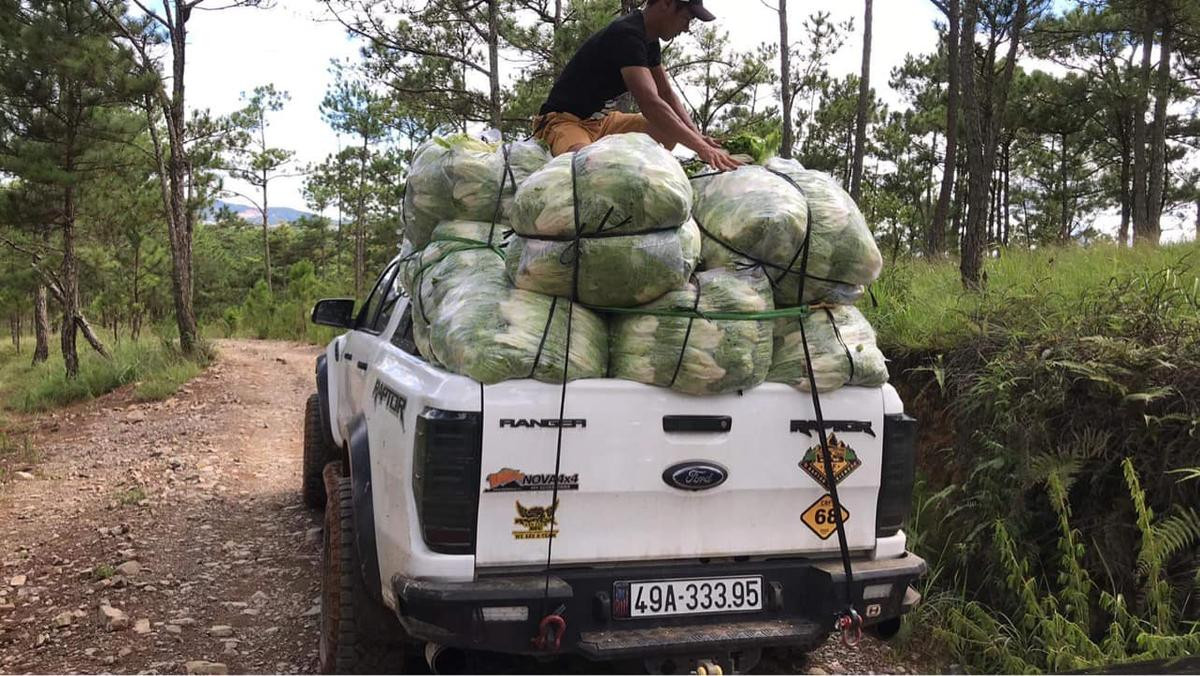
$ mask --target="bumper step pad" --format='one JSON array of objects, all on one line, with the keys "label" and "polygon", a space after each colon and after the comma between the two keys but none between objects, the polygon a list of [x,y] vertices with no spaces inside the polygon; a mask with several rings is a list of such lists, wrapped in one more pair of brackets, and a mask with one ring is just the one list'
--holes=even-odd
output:
[{"label": "bumper step pad", "polygon": [[579,648],[583,653],[597,659],[612,659],[659,650],[672,653],[691,653],[699,651],[744,648],[757,645],[768,646],[815,643],[825,636],[818,623],[800,620],[773,620],[769,621],[747,622],[585,632],[580,635]]}]

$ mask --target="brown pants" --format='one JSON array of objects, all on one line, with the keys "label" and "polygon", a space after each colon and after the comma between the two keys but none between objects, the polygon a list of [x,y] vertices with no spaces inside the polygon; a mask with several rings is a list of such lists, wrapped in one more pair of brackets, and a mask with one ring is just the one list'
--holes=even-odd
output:
[{"label": "brown pants", "polygon": [[615,134],[637,132],[647,133],[649,127],[644,115],[619,112],[612,112],[599,119],[582,120],[573,114],[559,112],[539,116],[534,119],[534,136],[548,144],[554,157],[560,155],[579,145],[588,145],[603,137]]}]

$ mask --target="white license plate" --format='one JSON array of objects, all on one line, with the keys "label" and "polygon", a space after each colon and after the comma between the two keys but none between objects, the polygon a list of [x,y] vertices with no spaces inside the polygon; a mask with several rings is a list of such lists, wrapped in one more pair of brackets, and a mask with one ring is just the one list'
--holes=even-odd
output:
[{"label": "white license plate", "polygon": [[614,590],[613,613],[615,617],[622,618],[712,614],[763,610],[763,578],[758,576],[746,577],[704,578],[617,583]]}]

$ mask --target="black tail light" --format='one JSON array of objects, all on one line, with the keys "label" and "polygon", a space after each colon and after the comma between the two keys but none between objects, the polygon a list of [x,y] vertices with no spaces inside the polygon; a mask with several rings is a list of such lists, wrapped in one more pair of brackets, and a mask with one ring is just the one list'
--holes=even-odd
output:
[{"label": "black tail light", "polygon": [[427,409],[418,416],[415,439],[413,475],[413,489],[424,539],[431,551],[446,554],[474,554],[479,494],[482,426],[480,413]]},{"label": "black tail light", "polygon": [[885,416],[883,442],[883,464],[877,510],[876,537],[889,537],[897,533],[910,513],[915,477],[917,422],[915,418],[902,413]]}]

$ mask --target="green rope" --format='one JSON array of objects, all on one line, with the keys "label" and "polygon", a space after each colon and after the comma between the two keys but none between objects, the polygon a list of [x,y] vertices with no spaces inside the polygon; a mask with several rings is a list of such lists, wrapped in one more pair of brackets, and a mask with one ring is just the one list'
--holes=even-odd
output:
[{"label": "green rope", "polygon": [[811,311],[807,306],[802,306],[758,312],[705,312],[700,310],[678,309],[621,308],[580,304],[591,310],[604,313],[630,315],[637,315],[691,319],[701,319],[715,321],[767,321],[777,319],[808,316]]}]

